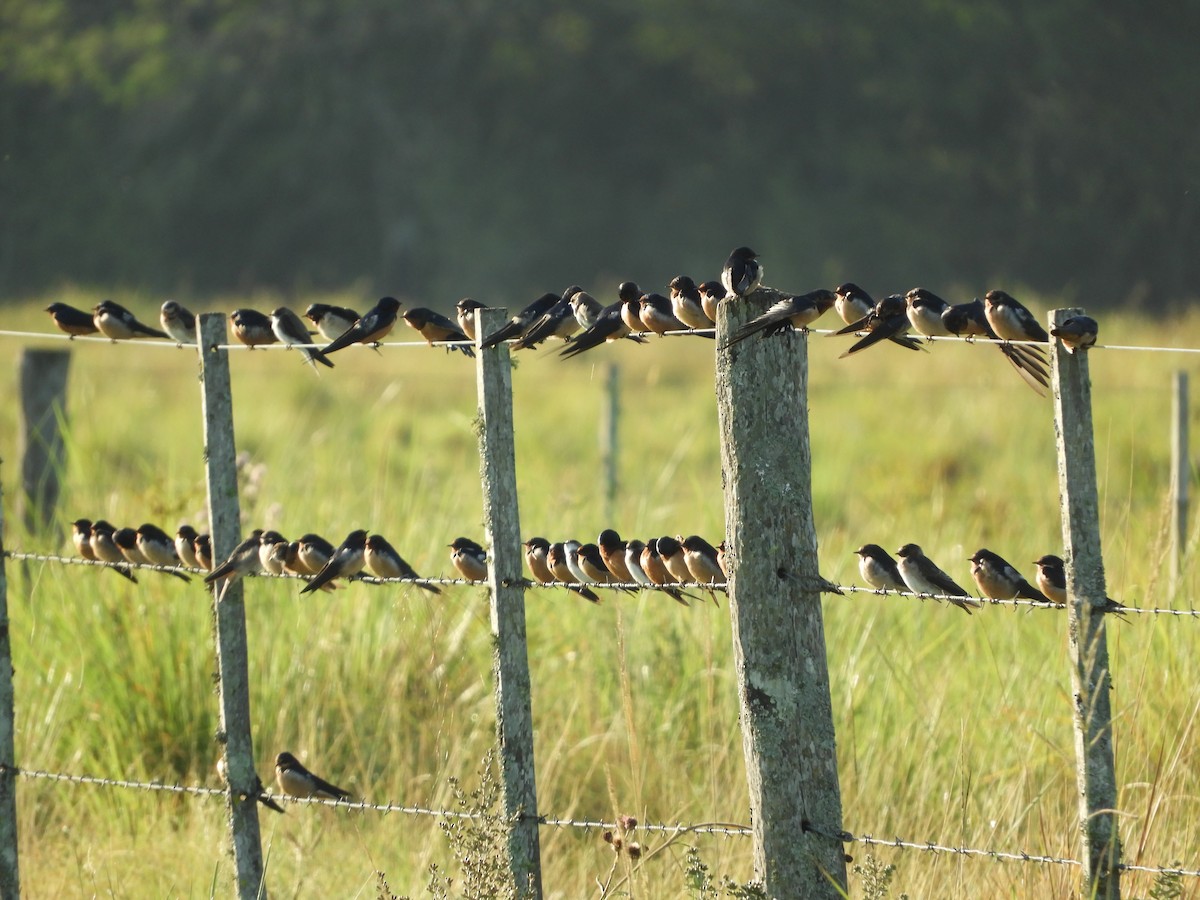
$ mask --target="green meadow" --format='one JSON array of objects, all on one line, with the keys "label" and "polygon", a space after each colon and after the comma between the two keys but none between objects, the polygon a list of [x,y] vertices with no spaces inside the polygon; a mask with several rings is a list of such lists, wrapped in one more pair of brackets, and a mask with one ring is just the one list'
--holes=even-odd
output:
[{"label": "green meadow", "polygon": [[[845,827],[855,834],[1078,858],[1078,825],[1065,612],[991,607],[971,616],[939,603],[854,594],[823,599]],[[1033,576],[1032,559],[1062,550],[1052,404],[1029,389],[991,346],[940,343],[918,354],[888,344],[839,360],[851,338],[809,338],[814,507],[823,575],[857,585],[856,547],[916,542],[951,575],[970,588],[969,555],[988,546]],[[366,800],[444,808],[454,805],[451,778],[471,789],[495,736],[488,601],[481,588],[447,588],[442,595],[360,584],[301,598],[296,582],[257,578],[246,587],[255,752],[265,782],[281,749]],[[608,594],[598,608],[564,592],[538,589],[526,595],[539,805],[547,816],[677,823],[749,823],[727,606]],[[293,352],[230,352],[237,447],[248,456],[240,491],[244,526],[320,532],[335,543],[359,526],[384,534],[423,575],[454,575],[446,545],[460,534],[482,540],[474,362],[437,348],[346,349],[317,377]],[[97,568],[7,563],[17,711],[17,765],[40,770],[218,786],[211,600],[201,585],[145,572],[136,586]],[[522,534],[591,540],[606,526],[628,537],[699,533],[715,543],[724,536],[712,341],[672,338],[598,349],[566,362],[552,351],[520,352],[512,379]],[[71,347],[67,458],[59,517],[204,527],[204,442],[195,350],[76,342]],[[23,779],[17,780],[22,879],[27,897],[228,897],[231,881],[222,800]],[[1200,781],[1195,730],[1200,674],[1196,618],[1137,616],[1109,623],[1121,831],[1128,863],[1200,866]],[[1198,582],[1192,566],[1170,593],[1168,502],[1172,373],[1196,368],[1188,355],[1100,350],[1091,353],[1096,451],[1108,593],[1130,605],[1190,608]],[[455,874],[452,850],[432,818],[290,805],[285,815],[260,813],[272,897],[377,897],[381,872],[394,894],[423,895],[432,863]],[[895,864],[891,897],[1068,897],[1076,890],[1077,868],[847,845],[856,863]],[[713,875],[751,878],[748,837],[641,835],[643,863],[619,862],[609,896],[688,897],[685,851],[694,846]],[[540,835],[547,897],[598,897],[614,858],[598,831],[545,827]],[[0,370],[5,546],[12,550],[70,553],[69,527],[28,536],[16,515],[19,472],[15,364]],[[1200,315],[1172,323],[1101,315],[1101,342],[1200,347]],[[620,367],[619,491],[606,514],[600,437],[609,362]],[[90,307],[94,297],[63,295],[6,308],[4,328],[49,331],[49,299]],[[1125,896],[1149,896],[1153,875],[1125,876]],[[116,297],[151,322],[159,299]],[[214,303],[270,309],[280,298],[262,296]],[[4,337],[12,359],[23,345],[68,346]],[[851,896],[865,896],[862,874],[851,875]],[[1030,304],[1043,320],[1051,299]]]}]

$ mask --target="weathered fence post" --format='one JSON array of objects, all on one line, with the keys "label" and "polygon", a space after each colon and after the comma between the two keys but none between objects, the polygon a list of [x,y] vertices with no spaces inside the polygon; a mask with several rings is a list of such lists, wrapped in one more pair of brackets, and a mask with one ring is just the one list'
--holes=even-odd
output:
[{"label": "weathered fence post", "polygon": [[[259,823],[256,804],[257,782],[250,722],[247,640],[241,578],[223,588],[219,583],[213,586],[216,649],[219,681],[220,733],[230,790],[227,803],[238,895],[243,900],[265,896]],[[198,351],[201,365],[208,506],[213,556],[218,563],[226,558],[241,539],[231,389],[227,352],[216,347],[226,342],[225,316],[217,312],[198,316]]]},{"label": "weathered fence post", "polygon": [[[1059,482],[1068,602],[1068,617],[1082,855],[1082,897],[1119,900],[1121,849],[1116,815],[1117,791],[1111,723],[1111,677],[1104,614],[1099,611],[1107,599],[1101,547],[1089,369],[1087,352],[1068,353],[1062,343],[1052,339],[1051,355]],[[1051,326],[1084,311],[1077,309],[1057,309],[1050,313]]]},{"label": "weathered fence post", "polygon": [[842,813],[817,564],[817,544],[811,504],[811,468],[807,400],[807,341],[799,335],[747,340],[729,349],[725,343],[732,332],[781,295],[763,288],[746,298],[721,302],[718,323],[716,381],[725,503],[729,598],[754,841],[754,870],[771,898],[837,898],[845,896],[847,881],[844,851],[840,839]]},{"label": "weathered fence post", "polygon": [[1176,372],[1173,381],[1172,436],[1172,466],[1171,489],[1172,513],[1172,550],[1170,566],[1170,581],[1172,594],[1177,591],[1187,542],[1190,471],[1189,444],[1188,374],[1181,370]]},{"label": "weathered fence post", "polygon": [[[484,520],[488,547],[488,576],[491,599],[491,619],[494,642],[493,668],[505,817],[509,818],[508,857],[517,897],[542,898],[542,890],[530,680],[527,649],[523,572],[514,447],[511,369],[508,346],[503,343],[488,351],[477,347],[478,432]],[[481,309],[476,311],[476,334],[482,338],[507,322],[507,310]]]},{"label": "weathered fence post", "polygon": [[620,396],[619,389],[619,370],[616,362],[610,362],[607,367],[605,400],[600,427],[601,456],[605,475],[605,495],[604,499],[605,521],[613,521],[618,485],[618,443]]},{"label": "weathered fence post", "polygon": [[60,475],[65,463],[65,446],[61,425],[66,412],[66,394],[70,355],[69,351],[26,348],[22,352],[18,362],[22,417],[22,516],[26,529],[31,532],[39,532],[49,527],[53,521],[60,490]]},{"label": "weathered fence post", "polygon": [[7,599],[7,584],[3,541],[4,527],[3,488],[0,480],[0,898],[15,900],[20,894],[16,800],[15,713],[13,680],[14,668],[12,659]]}]

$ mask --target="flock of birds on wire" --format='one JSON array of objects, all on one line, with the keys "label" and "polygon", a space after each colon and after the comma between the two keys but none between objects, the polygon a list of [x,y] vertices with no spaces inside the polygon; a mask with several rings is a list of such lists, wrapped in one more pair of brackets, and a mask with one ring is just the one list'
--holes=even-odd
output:
[{"label": "flock of birds on wire", "polygon": [[[1086,316],[1071,317],[1048,333],[1027,308],[1003,290],[989,290],[983,298],[952,305],[923,287],[875,301],[865,290],[850,282],[797,295],[765,290],[777,302],[727,339],[726,348],[757,334],[765,337],[793,330],[804,331],[832,307],[845,324],[834,335],[857,334],[861,338],[841,355],[850,356],[884,340],[913,351],[924,349],[921,339],[953,336],[992,341],[1029,385],[1041,394],[1048,385],[1047,359],[1040,345],[1057,336],[1071,352],[1094,346],[1099,329],[1095,320]],[[763,269],[755,250],[742,246],[731,253],[719,279],[698,284],[685,274],[671,280],[667,295],[644,291],[633,281],[620,284],[617,301],[605,306],[577,284],[558,294],[543,294],[478,343],[485,349],[510,340],[515,349],[534,348],[555,337],[567,344],[559,354],[569,358],[618,339],[645,343],[645,334],[683,333],[713,339],[718,304],[726,299],[745,297],[761,288]],[[457,322],[422,306],[401,313],[401,302],[385,296],[366,313],[321,303],[310,305],[303,315],[317,330],[313,332],[296,312],[282,305],[268,315],[253,309],[238,309],[229,315],[234,338],[250,348],[278,343],[296,348],[310,365],[334,366],[329,355],[356,343],[377,347],[401,319],[430,343],[474,357],[475,311],[487,305],[467,297],[456,303]],[[196,344],[196,316],[173,299],[161,304],[160,330],[141,323],[129,309],[105,299],[89,313],[60,302],[46,308],[58,328],[72,337],[100,333],[115,341],[144,337]],[[326,343],[319,347],[312,339],[318,334]]]},{"label": "flock of birds on wire", "polygon": [[[185,524],[172,537],[153,524],[118,529],[103,520],[78,519],[72,523],[72,540],[78,555],[87,560],[103,563],[131,581],[137,581],[130,564],[156,566],[167,575],[191,581],[181,567],[204,571],[204,584],[222,586],[248,574],[295,575],[306,582],[300,593],[335,590],[338,580],[360,579],[367,575],[390,580],[407,579],[428,592],[440,595],[441,589],[419,574],[383,536],[357,528],[337,547],[313,532],[291,541],[275,530],[255,529],[222,563],[214,565],[210,537]],[[624,540],[614,529],[604,529],[593,544],[570,540],[553,543],[538,535],[523,542],[525,563],[537,584],[561,587],[596,604],[601,601],[593,587],[609,587],[632,594],[644,588],[659,589],[683,605],[698,598],[684,589],[702,587],[716,603],[716,591],[727,589],[726,542],[714,546],[699,535]],[[924,554],[920,546],[911,542],[900,547],[894,558],[878,544],[866,544],[856,550],[861,578],[874,590],[937,596],[970,613],[982,604]],[[1062,606],[1067,602],[1063,560],[1047,554],[1034,561],[1036,587],[1005,559],[983,547],[969,558],[972,577],[982,597],[994,600],[1024,599],[1043,604]],[[487,549],[467,537],[457,537],[449,546],[451,563],[467,582],[487,581]],[[1125,607],[1110,598],[1098,611],[1119,613]],[[841,594],[839,587],[822,579],[822,591]]]}]

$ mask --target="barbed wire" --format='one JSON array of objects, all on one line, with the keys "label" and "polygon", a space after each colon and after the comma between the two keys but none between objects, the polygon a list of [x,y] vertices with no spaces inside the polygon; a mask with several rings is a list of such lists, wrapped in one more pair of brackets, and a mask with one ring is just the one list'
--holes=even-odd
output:
[{"label": "barbed wire", "polygon": [[[53,332],[31,332],[11,330],[0,330],[0,337],[6,337],[147,346],[195,350],[195,344],[185,344],[171,340],[147,338],[117,339],[91,335],[72,336]],[[930,342],[953,342],[969,344],[1047,347],[1046,342],[1009,340],[997,341],[983,336],[957,336],[953,335],[925,336],[912,335],[920,340]],[[410,341],[385,341],[353,346],[373,349],[419,347],[440,347],[452,349],[458,347],[478,348],[474,341],[436,341],[414,340]],[[1145,345],[1125,345],[1096,343],[1088,351],[1102,350],[1162,353],[1200,354],[1200,348]],[[250,347],[241,343],[218,344],[209,348],[240,351],[263,350],[291,350],[294,346],[277,342]],[[716,328],[670,330],[663,332],[665,336],[678,337],[696,334],[716,336]],[[809,334],[828,336],[840,335],[837,329],[808,329]],[[860,336],[868,332],[854,332],[843,335],[847,337]],[[517,338],[506,343],[516,343]]]}]

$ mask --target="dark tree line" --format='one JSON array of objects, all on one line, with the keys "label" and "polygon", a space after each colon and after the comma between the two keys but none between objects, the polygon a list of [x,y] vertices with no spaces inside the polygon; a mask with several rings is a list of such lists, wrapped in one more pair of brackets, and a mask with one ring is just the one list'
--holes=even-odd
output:
[{"label": "dark tree line", "polygon": [[1172,2],[1141,6],[1063,0],[716,2],[709,0],[598,0],[576,4],[536,0],[429,2],[294,0],[0,0],[0,288],[6,296],[74,283],[199,294],[267,286],[289,291],[344,287],[407,294],[443,308],[462,295],[515,303],[576,280],[601,293],[628,277],[658,286],[680,271],[711,278],[731,247],[748,242],[763,254],[770,283],[793,291],[850,279],[880,293],[923,284],[954,299],[996,285],[1049,292],[1093,307],[1146,297],[1178,303],[1196,294],[1200,125],[1195,100],[1200,5]]}]

